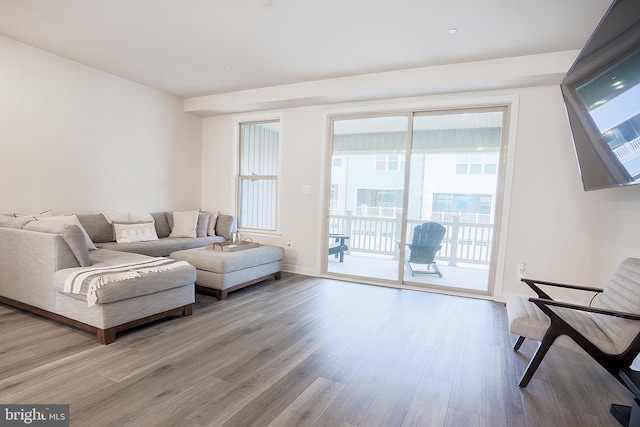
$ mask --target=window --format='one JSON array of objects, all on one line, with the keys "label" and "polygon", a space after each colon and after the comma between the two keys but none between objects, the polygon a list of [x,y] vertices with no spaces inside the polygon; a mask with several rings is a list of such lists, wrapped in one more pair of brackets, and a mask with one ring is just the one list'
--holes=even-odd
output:
[{"label": "window", "polygon": [[270,231],[276,231],[277,227],[279,162],[280,126],[279,120],[273,121],[240,123],[239,140],[238,208],[238,228]]},{"label": "window", "polygon": [[330,200],[335,201],[333,200],[338,200],[338,198],[339,184],[331,184],[330,191]]},{"label": "window", "polygon": [[458,154],[456,157],[456,174],[467,174],[468,172],[468,155],[466,154]]},{"label": "window", "polygon": [[458,154],[456,158],[456,169],[455,173],[459,175],[470,174],[496,174],[497,170],[497,153],[487,153],[483,154]]},{"label": "window", "polygon": [[356,190],[356,214],[363,216],[390,217],[395,217],[396,214],[402,212],[403,191],[400,189],[366,189],[360,188]]},{"label": "window", "polygon": [[380,154],[376,156],[376,170],[381,171],[400,171],[404,170],[405,164],[405,155],[390,154],[388,155]]},{"label": "window", "polygon": [[458,194],[434,193],[432,206],[433,212],[464,213],[470,213],[489,214],[491,211],[492,196],[488,194]]},{"label": "window", "polygon": [[332,211],[336,211],[339,207],[339,184],[331,184],[330,191],[330,207]]},{"label": "window", "polygon": [[481,174],[482,172],[483,160],[484,156],[475,154],[470,156],[470,173],[473,174]]},{"label": "window", "polygon": [[486,163],[485,166],[484,173],[487,174],[496,174],[497,170],[497,165],[494,163]]}]

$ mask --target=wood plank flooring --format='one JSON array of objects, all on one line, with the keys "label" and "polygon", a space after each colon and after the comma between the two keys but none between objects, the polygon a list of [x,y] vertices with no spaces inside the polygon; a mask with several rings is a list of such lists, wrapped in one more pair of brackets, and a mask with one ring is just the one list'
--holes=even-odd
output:
[{"label": "wood plank flooring", "polygon": [[193,316],[167,319],[118,335],[115,343],[103,347],[89,334],[0,304],[0,403],[70,403],[71,426],[342,426],[385,427],[434,426],[617,426],[609,411],[610,403],[630,403],[633,395],[588,357],[553,347],[526,390],[516,385],[536,345],[526,341],[520,353],[512,350],[513,337],[507,331],[505,305],[489,301],[372,286],[284,273],[281,281],[270,280],[230,294],[225,301],[198,294]]}]

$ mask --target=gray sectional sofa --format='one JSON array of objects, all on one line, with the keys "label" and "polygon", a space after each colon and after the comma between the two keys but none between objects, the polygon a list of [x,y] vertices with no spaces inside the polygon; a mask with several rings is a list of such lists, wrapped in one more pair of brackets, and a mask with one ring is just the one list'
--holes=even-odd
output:
[{"label": "gray sectional sofa", "polygon": [[[108,344],[115,340],[116,333],[164,317],[177,314],[190,315],[195,298],[194,285],[196,274],[195,268],[186,262],[162,258],[172,252],[203,246],[218,241],[224,241],[235,228],[235,218],[221,215],[219,225],[220,235],[208,235],[200,237],[172,237],[172,212],[153,213],[153,226],[158,238],[150,241],[116,243],[114,235],[116,223],[109,223],[103,214],[76,215],[47,218],[0,216],[0,302],[69,324],[96,334],[99,343]],[[215,226],[210,226],[209,233],[214,234]]]}]

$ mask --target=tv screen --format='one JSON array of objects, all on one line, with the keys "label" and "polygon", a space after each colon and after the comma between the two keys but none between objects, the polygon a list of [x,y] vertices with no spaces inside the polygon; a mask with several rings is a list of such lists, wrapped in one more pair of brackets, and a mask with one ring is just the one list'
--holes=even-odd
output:
[{"label": "tv screen", "polygon": [[613,3],[562,82],[561,86],[583,183],[585,191],[640,183],[640,2],[636,0],[618,0]]}]

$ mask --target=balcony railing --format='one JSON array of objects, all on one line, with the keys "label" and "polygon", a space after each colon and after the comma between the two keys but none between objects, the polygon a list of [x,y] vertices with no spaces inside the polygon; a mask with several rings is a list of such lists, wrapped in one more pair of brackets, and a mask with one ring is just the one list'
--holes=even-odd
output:
[{"label": "balcony railing", "polygon": [[621,162],[625,162],[631,158],[637,157],[640,153],[640,137],[628,142],[623,145],[613,150],[613,151]]},{"label": "balcony railing", "polygon": [[[433,213],[431,220],[436,221],[445,226],[446,230],[441,249],[436,256],[437,260],[448,262],[449,266],[455,266],[459,263],[467,263],[489,265],[491,250],[493,242],[493,226],[488,215],[482,214],[465,214]],[[350,251],[377,254],[390,255],[397,259],[399,255],[399,247],[401,224],[401,217],[389,218],[357,216],[348,211],[346,215],[331,215],[329,233],[344,234],[350,236],[348,243]],[[415,226],[427,220],[409,220],[408,225],[408,233],[407,242],[411,242]]]}]

